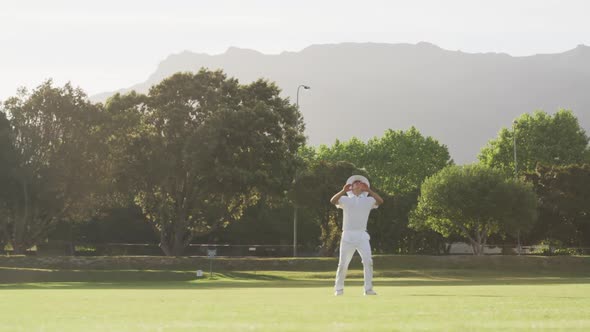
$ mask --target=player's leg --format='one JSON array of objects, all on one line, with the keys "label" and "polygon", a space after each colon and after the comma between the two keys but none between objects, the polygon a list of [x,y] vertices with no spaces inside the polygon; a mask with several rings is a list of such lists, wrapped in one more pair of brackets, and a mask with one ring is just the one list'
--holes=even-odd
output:
[{"label": "player's leg", "polygon": [[373,263],[371,251],[370,241],[370,237],[367,232],[366,234],[359,243],[358,250],[362,260],[364,272],[364,287],[366,295],[375,295],[373,289]]},{"label": "player's leg", "polygon": [[356,249],[354,243],[348,242],[341,239],[340,247],[339,260],[334,289],[335,289],[336,295],[341,295],[344,288],[344,283],[349,265]]}]

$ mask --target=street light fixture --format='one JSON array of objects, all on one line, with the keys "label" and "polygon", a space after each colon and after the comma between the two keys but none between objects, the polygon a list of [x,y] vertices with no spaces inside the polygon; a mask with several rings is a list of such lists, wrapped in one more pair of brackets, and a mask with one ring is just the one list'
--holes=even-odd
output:
[{"label": "street light fixture", "polygon": [[[294,202],[293,233],[293,257],[297,257],[297,214],[298,210],[296,205]],[[299,96],[300,88],[307,90],[311,89],[310,86],[304,85],[299,85],[297,89],[296,100],[296,106],[298,110],[299,108]],[[295,173],[294,185],[296,180],[297,174],[297,170]]]},{"label": "street light fixture", "polygon": [[299,107],[299,94],[300,88],[303,88],[307,90],[312,88],[308,87],[310,86],[304,85],[299,85],[297,89],[296,102],[296,106]]}]

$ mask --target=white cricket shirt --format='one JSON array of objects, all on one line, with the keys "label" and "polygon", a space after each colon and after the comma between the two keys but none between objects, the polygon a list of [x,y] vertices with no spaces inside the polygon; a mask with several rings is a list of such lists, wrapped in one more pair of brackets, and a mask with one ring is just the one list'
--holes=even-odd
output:
[{"label": "white cricket shirt", "polygon": [[362,194],[358,196],[351,194],[347,196],[341,196],[338,201],[337,208],[341,208],[343,211],[343,231],[366,231],[367,227],[368,218],[371,210],[378,207],[375,198]]}]

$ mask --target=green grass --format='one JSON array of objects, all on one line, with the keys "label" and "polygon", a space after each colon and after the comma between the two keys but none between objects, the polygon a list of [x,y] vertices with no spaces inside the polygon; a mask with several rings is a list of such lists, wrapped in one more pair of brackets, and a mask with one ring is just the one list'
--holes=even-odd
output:
[{"label": "green grass", "polygon": [[329,269],[334,262],[330,259],[323,268],[295,270],[233,271],[220,271],[211,279],[194,280],[192,270],[74,270],[6,267],[0,268],[0,274],[11,271],[25,276],[28,272],[52,282],[0,283],[0,331],[426,331],[559,331],[590,331],[590,276],[585,268],[563,266],[559,269],[435,268],[404,268],[386,265],[376,266],[375,288],[379,296],[367,297],[362,295],[362,272],[357,261],[350,272],[343,297],[333,297],[332,290],[334,272]]}]

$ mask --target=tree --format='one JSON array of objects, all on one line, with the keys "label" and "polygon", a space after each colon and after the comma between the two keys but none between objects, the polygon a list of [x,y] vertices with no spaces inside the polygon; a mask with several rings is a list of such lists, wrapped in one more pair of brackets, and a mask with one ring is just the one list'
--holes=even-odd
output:
[{"label": "tree", "polygon": [[334,145],[330,147],[324,145],[319,147],[316,156],[317,160],[342,161],[349,161],[358,167],[363,168],[374,178],[375,185],[388,194],[397,194],[414,192],[418,190],[423,180],[427,177],[434,174],[448,165],[454,164],[446,147],[431,137],[424,137],[416,128],[412,127],[406,131],[399,131],[387,130],[382,137],[375,137],[366,144],[356,138],[346,142],[336,141]]},{"label": "tree", "polygon": [[[332,256],[338,247],[342,225],[342,218],[341,213],[335,206],[330,203],[330,198],[337,192],[341,190],[347,178],[355,174],[365,175],[363,171],[357,168],[353,164],[346,162],[337,162],[333,163],[325,161],[319,161],[312,164],[309,169],[302,171],[298,176],[291,192],[290,196],[297,206],[301,207],[305,210],[314,214],[321,231],[320,238],[321,247],[320,250],[320,255],[327,256]],[[303,243],[307,240],[303,238]]]},{"label": "tree", "polygon": [[149,224],[145,223],[145,218],[141,210],[137,206],[131,206],[125,207],[110,207],[106,206],[101,209],[101,213],[85,221],[73,223],[69,222],[61,222],[56,225],[55,229],[50,232],[48,236],[49,241],[94,244],[124,243],[149,244],[157,243],[157,239]]},{"label": "tree", "polygon": [[16,152],[12,140],[12,131],[10,123],[3,112],[0,112],[0,250],[3,250],[5,246],[9,241],[10,237],[9,226],[8,222],[10,213],[8,209],[11,198],[17,194],[17,189],[15,176],[16,164]]},{"label": "tree", "polygon": [[[292,246],[293,242],[293,204],[286,199],[278,201],[274,198],[272,203],[263,195],[257,204],[247,208],[238,222],[229,224],[227,228],[222,229],[210,234],[204,241],[218,240],[222,243],[241,244],[258,244]],[[314,253],[320,244],[320,228],[314,213],[304,208],[298,209],[298,221],[297,225],[298,241],[298,246],[303,246],[303,250]],[[285,248],[285,252],[290,252],[292,248]]]},{"label": "tree", "polygon": [[409,222],[408,218],[409,212],[413,210],[417,203],[418,191],[413,192],[403,193],[392,196],[385,194],[381,194],[385,202],[372,212],[369,217],[368,230],[371,235],[371,245],[373,250],[383,253],[412,254],[439,254],[445,252],[446,246],[445,239],[439,234],[429,229],[423,230],[415,230],[408,227]]},{"label": "tree", "polygon": [[490,140],[480,153],[478,159],[482,164],[504,170],[508,174],[514,174],[514,138],[516,134],[516,143],[517,163],[519,175],[529,172],[534,172],[535,168],[538,163],[546,165],[565,165],[586,162],[590,162],[589,138],[579,123],[575,115],[570,110],[560,110],[552,116],[542,111],[537,111],[532,114],[525,113],[515,120],[515,125],[511,128],[502,128],[497,138]]},{"label": "tree", "polygon": [[469,240],[475,255],[482,255],[487,239],[490,235],[517,229],[525,231],[531,228],[536,218],[536,197],[530,185],[505,176],[501,171],[479,165],[450,166],[424,181],[417,207],[410,215],[410,226],[416,229],[431,229],[447,237],[455,235],[461,235]]},{"label": "tree", "polygon": [[323,160],[332,162],[345,161],[363,168],[367,163],[368,155],[367,145],[356,137],[352,137],[349,141],[344,141],[336,140],[332,146],[322,144],[317,149],[314,157],[318,160]]},{"label": "tree", "polygon": [[15,253],[21,254],[34,245],[44,241],[48,233],[56,223],[62,220],[76,221],[82,220],[95,213],[99,202],[97,193],[101,187],[103,165],[100,152],[104,146],[100,136],[100,130],[103,119],[103,115],[99,107],[90,103],[82,90],[73,88],[69,83],[62,88],[55,88],[50,80],[41,85],[31,93],[21,90],[18,96],[9,99],[2,105],[2,112],[8,115],[14,164],[12,178],[15,185],[13,193],[5,204],[4,230],[8,241],[12,246]]},{"label": "tree", "polygon": [[257,203],[262,194],[283,196],[293,178],[296,153],[304,141],[302,117],[294,105],[279,96],[280,91],[275,84],[262,80],[241,86],[236,79],[229,78],[222,72],[202,69],[197,73],[177,73],[151,88],[148,95],[135,94],[117,95],[107,101],[106,108],[119,125],[112,128],[112,163],[117,185],[122,192],[126,192],[142,210],[160,238],[160,246],[166,255],[180,255],[195,236],[202,236],[239,219],[244,209]]},{"label": "tree", "polygon": [[371,139],[368,143],[369,157],[367,163],[367,170],[374,178],[378,179],[378,185],[391,194],[408,193],[417,191],[425,179],[449,165],[453,164],[447,147],[431,137],[424,137],[414,126],[406,131],[399,131],[387,130],[382,137]]},{"label": "tree", "polygon": [[408,228],[408,214],[416,205],[421,183],[427,177],[434,174],[448,165],[453,163],[447,148],[431,137],[424,137],[416,128],[412,127],[406,131],[399,131],[387,130],[382,137],[375,137],[366,144],[356,138],[343,142],[337,141],[331,146],[322,145],[317,149],[317,153],[313,156],[316,160],[337,161],[346,161],[354,164],[372,177],[372,185],[378,188],[385,201],[381,207],[371,214],[369,226],[372,236],[373,249],[384,252],[402,252],[406,253],[425,252],[438,252],[438,248],[442,246],[442,237],[429,230],[418,232]]},{"label": "tree", "polygon": [[538,165],[535,172],[525,174],[526,178],[533,186],[539,201],[539,219],[531,234],[534,240],[557,240],[566,245],[577,246],[581,247],[590,245],[590,163],[581,165],[555,166]]}]

